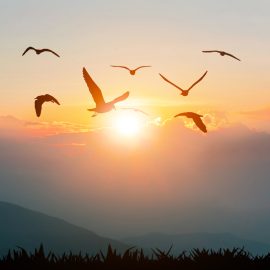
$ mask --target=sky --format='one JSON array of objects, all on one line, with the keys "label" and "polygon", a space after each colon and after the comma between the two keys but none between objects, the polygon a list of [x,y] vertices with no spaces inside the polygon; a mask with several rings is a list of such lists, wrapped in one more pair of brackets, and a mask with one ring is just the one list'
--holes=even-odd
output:
[{"label": "sky", "polygon": [[[82,77],[82,67],[86,67],[88,71],[104,92],[105,99],[108,100],[126,91],[130,91],[130,98],[118,106],[140,106],[163,117],[167,117],[184,109],[207,112],[211,109],[232,113],[230,121],[234,122],[247,117],[240,114],[248,112],[259,113],[263,110],[269,111],[269,89],[270,79],[268,75],[269,63],[267,56],[270,40],[268,33],[270,25],[267,11],[270,5],[268,0],[252,1],[178,1],[136,1],[136,5],[131,1],[56,1],[12,1],[0,1],[1,13],[1,48],[0,55],[2,64],[0,68],[1,78],[0,87],[2,93],[0,115],[13,115],[21,119],[36,120],[33,104],[34,97],[41,94],[51,93],[57,97],[61,104],[60,108],[48,105],[49,113],[42,115],[41,121],[66,121],[97,126],[106,121],[107,116],[102,116],[98,119],[89,119],[89,113],[85,110],[94,104]],[[193,90],[188,98],[181,98],[177,90],[158,77],[159,72],[184,88],[188,86],[203,74],[208,69],[207,77]],[[61,55],[61,59],[45,54],[38,57],[31,51],[22,58],[21,53],[30,45],[39,48],[50,47]],[[141,65],[152,65],[151,69],[142,70],[134,78],[125,71],[111,68],[113,64],[134,67]],[[206,49],[221,49],[237,55],[242,61],[238,62],[231,59],[200,53]],[[255,127],[262,128],[264,124],[259,122],[263,116],[258,116]],[[167,108],[160,111],[160,106]]]},{"label": "sky", "polygon": [[[18,204],[66,219],[103,235],[118,237],[154,231],[171,232],[207,231],[226,232],[249,235],[254,239],[264,239],[270,223],[266,214],[268,210],[270,126],[269,116],[270,112],[270,63],[268,53],[270,42],[270,2],[266,0],[207,0],[203,1],[161,0],[138,1],[122,0],[34,1],[0,0],[0,92],[0,174],[1,182],[0,199]],[[102,90],[106,100],[111,100],[129,90],[130,97],[117,105],[115,111],[93,117],[87,110],[95,105],[81,74],[84,66]],[[184,111],[192,111],[201,114],[209,132],[205,135],[197,129],[193,122],[185,118],[173,119],[174,115]],[[46,93],[54,95],[62,105],[44,103],[41,117],[37,119],[34,108],[34,97]],[[178,90],[161,79],[159,72],[183,88],[187,88],[207,70],[207,75],[186,97],[180,96]],[[31,51],[22,56],[23,51],[29,46],[40,48],[50,48],[60,54],[60,58],[45,53],[38,56]],[[109,65],[126,65],[132,67],[151,65],[131,77],[126,70],[113,68]],[[209,49],[218,49],[230,52],[240,58],[241,62],[229,57],[202,53]],[[147,112],[149,116],[119,109],[127,107],[135,107]],[[250,225],[243,231],[247,218]]]}]

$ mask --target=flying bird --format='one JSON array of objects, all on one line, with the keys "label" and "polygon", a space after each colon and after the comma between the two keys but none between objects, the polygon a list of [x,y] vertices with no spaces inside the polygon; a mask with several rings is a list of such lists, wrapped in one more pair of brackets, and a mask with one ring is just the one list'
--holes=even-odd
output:
[{"label": "flying bird", "polygon": [[30,50],[34,50],[36,53],[38,55],[44,52],[50,52],[57,56],[58,57],[60,57],[57,53],[49,49],[43,48],[45,49],[37,49],[33,47],[29,47],[23,52],[22,56],[28,52]]},{"label": "flying bird", "polygon": [[88,109],[90,111],[94,111],[95,113],[92,117],[96,116],[97,113],[105,113],[110,111],[115,108],[115,103],[125,100],[129,96],[129,92],[128,91],[126,92],[122,95],[109,102],[105,102],[103,95],[101,90],[93,80],[84,67],[83,69],[83,75],[84,79],[93,98],[95,103],[96,103],[96,108]]},{"label": "flying bird", "polygon": [[50,95],[48,94],[44,94],[46,95],[41,95],[36,97],[35,100],[35,109],[37,117],[39,117],[41,114],[42,106],[44,102],[52,102],[57,104],[60,105],[60,104],[57,99]]},{"label": "flying bird", "polygon": [[233,55],[224,51],[216,50],[205,50],[201,52],[206,53],[211,53],[215,52],[221,54],[219,55],[224,56],[226,55],[231,57],[239,61],[241,61],[240,59]]},{"label": "flying bird", "polygon": [[147,67],[152,67],[148,65],[144,66],[140,66],[135,69],[131,69],[125,66],[110,65],[112,66],[110,67],[114,67],[123,68],[129,70],[130,74],[131,75],[135,75],[136,71],[139,69]]},{"label": "flying bird", "polygon": [[149,116],[150,115],[142,110],[135,108],[122,108],[120,109],[129,110],[133,110],[135,112],[139,112],[145,115]]},{"label": "flying bird", "polygon": [[190,90],[203,79],[206,75],[208,71],[206,71],[202,76],[187,89],[185,90],[181,88],[175,84],[170,81],[161,74],[159,72],[159,74],[164,80],[172,85],[181,91],[181,95],[186,96],[188,95]]},{"label": "flying bird", "polygon": [[202,116],[203,118],[203,115],[200,115],[196,113],[192,112],[182,112],[184,113],[180,113],[174,116],[175,117],[184,116],[188,118],[192,118],[194,122],[199,129],[205,133],[207,133],[207,130],[205,125],[201,119]]}]

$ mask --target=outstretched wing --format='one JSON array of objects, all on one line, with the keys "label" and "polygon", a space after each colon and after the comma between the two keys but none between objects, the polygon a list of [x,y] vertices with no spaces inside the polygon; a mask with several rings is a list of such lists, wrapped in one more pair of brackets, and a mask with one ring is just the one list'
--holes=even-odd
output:
[{"label": "outstretched wing", "polygon": [[215,52],[219,53],[222,51],[216,50],[204,50],[201,52],[206,53],[210,53]]},{"label": "outstretched wing", "polygon": [[184,90],[175,84],[170,81],[161,74],[159,72],[159,74],[164,80],[172,85],[181,91],[185,91]]},{"label": "outstretched wing", "polygon": [[50,101],[54,103],[57,103],[59,106],[60,104],[56,98],[48,94],[46,94],[50,97]]},{"label": "outstretched wing", "polygon": [[198,116],[199,117],[194,117],[192,118],[194,122],[199,129],[205,133],[207,133],[207,130],[205,125],[200,117]]},{"label": "outstretched wing", "polygon": [[43,101],[39,100],[41,99],[36,99],[35,102],[35,109],[37,117],[39,117],[41,114],[42,107]]},{"label": "outstretched wing", "polygon": [[50,52],[57,56],[58,57],[60,57],[58,54],[50,49],[43,49],[39,51],[42,52],[46,52],[44,51]]},{"label": "outstretched wing", "polygon": [[200,82],[206,75],[208,71],[207,71],[201,76],[203,77],[201,77],[187,89],[187,91],[191,90],[194,86]]},{"label": "outstretched wing", "polygon": [[148,116],[150,115],[142,110],[135,108],[122,108],[120,109],[129,110],[133,110],[133,111],[142,113]]},{"label": "outstretched wing", "polygon": [[176,115],[173,117],[183,116],[187,116],[187,113],[180,113]]},{"label": "outstretched wing", "polygon": [[152,67],[148,65],[144,65],[146,66],[140,66],[133,70],[136,71],[139,69],[147,67]]},{"label": "outstretched wing", "polygon": [[130,71],[130,69],[129,68],[125,66],[111,65],[111,67],[115,67],[122,68],[126,69]]},{"label": "outstretched wing", "polygon": [[105,103],[101,90],[96,84],[90,76],[88,72],[87,72],[85,68],[83,68],[83,76],[85,81],[92,96],[97,106],[104,105]]},{"label": "outstretched wing", "polygon": [[36,49],[32,47],[28,47],[23,53],[22,56],[28,52],[30,50],[34,50]]},{"label": "outstretched wing", "polygon": [[111,103],[115,104],[116,103],[124,100],[128,98],[129,94],[128,90],[127,92],[126,92],[122,95],[118,97],[111,101]]},{"label": "outstretched wing", "polygon": [[233,55],[229,53],[225,52],[225,54],[239,61],[242,61],[240,59]]}]

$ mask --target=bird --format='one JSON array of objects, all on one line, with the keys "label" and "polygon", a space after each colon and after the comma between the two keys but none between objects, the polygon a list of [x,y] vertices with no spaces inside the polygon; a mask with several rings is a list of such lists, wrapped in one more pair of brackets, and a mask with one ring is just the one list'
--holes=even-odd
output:
[{"label": "bird", "polygon": [[201,119],[201,117],[202,117],[204,116],[193,112],[182,112],[184,113],[180,113],[174,116],[175,117],[184,116],[188,118],[192,118],[192,119],[196,125],[202,132],[207,133],[207,129],[205,125]]},{"label": "bird", "polygon": [[135,69],[131,69],[125,66],[111,65],[111,67],[115,67],[122,68],[129,70],[130,74],[131,75],[135,75],[136,71],[139,69],[147,67],[152,67],[148,65],[142,66],[140,66]]},{"label": "bird", "polygon": [[105,102],[103,95],[101,90],[93,80],[85,68],[83,66],[83,75],[84,79],[93,98],[95,103],[96,103],[96,108],[88,109],[90,111],[94,111],[95,113],[92,117],[96,116],[98,112],[99,113],[105,113],[110,111],[115,108],[115,103],[122,101],[128,98],[129,94],[129,92],[128,91],[116,98],[109,102]]},{"label": "bird", "polygon": [[185,90],[181,88],[175,84],[170,81],[161,74],[159,72],[159,74],[164,80],[172,85],[181,91],[181,95],[184,96],[188,96],[190,90],[203,79],[206,75],[208,71],[206,71],[202,76],[187,89]]},{"label": "bird", "polygon": [[41,95],[36,97],[35,100],[35,109],[37,117],[39,117],[41,114],[42,106],[44,102],[52,102],[57,104],[60,105],[60,104],[57,99],[50,95],[48,94],[44,94],[46,95]]},{"label": "bird", "polygon": [[44,52],[50,52],[57,56],[58,57],[60,57],[57,53],[49,49],[43,48],[45,49],[37,49],[33,47],[29,47],[23,52],[22,56],[23,56],[30,50],[34,50],[36,53],[38,55]]},{"label": "bird", "polygon": [[150,115],[142,110],[135,108],[122,108],[120,109],[127,110],[133,110],[135,112],[139,112],[147,116],[148,116]]},{"label": "bird", "polygon": [[239,61],[241,61],[240,59],[233,55],[224,51],[216,50],[205,50],[201,52],[206,53],[210,53],[214,52],[218,53],[222,56],[225,56],[226,55],[231,57]]}]

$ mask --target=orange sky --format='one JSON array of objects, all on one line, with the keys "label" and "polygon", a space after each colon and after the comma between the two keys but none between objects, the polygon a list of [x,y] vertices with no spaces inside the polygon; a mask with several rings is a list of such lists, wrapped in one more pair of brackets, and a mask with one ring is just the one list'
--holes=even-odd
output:
[{"label": "orange sky", "polygon": [[[1,35],[2,39],[0,53],[1,63],[0,72],[1,76],[0,85],[1,92],[0,115],[12,115],[24,120],[47,122],[69,122],[103,128],[112,117],[108,115],[92,119],[86,109],[94,105],[82,76],[82,67],[85,66],[104,93],[104,98],[108,100],[129,90],[131,96],[117,107],[136,106],[150,112],[155,117],[160,116],[164,119],[184,110],[199,112],[205,114],[212,112],[227,115],[229,122],[243,122],[253,127],[263,129],[270,104],[270,78],[268,72],[270,64],[266,54],[270,44],[270,37],[264,33],[269,32],[270,19],[266,11],[270,7],[268,1],[239,1],[245,4],[222,1],[213,2],[209,0],[200,6],[196,1],[171,1],[165,4],[161,1],[141,1],[135,6],[120,0],[109,3],[105,1],[81,1],[74,3],[55,3],[51,0],[41,4],[28,0],[23,5],[18,1],[1,4]],[[50,93],[57,97],[61,103],[60,107],[49,104],[39,120],[35,117],[33,102],[36,95]],[[185,89],[208,69],[208,74],[201,83],[194,88],[188,97],[180,96],[177,89],[163,81],[157,74],[161,73]],[[48,54],[37,56],[31,51],[22,58],[21,54],[28,45],[39,47],[50,47],[61,55],[60,59]],[[111,64],[127,65],[133,67],[140,65],[152,65],[152,68],[141,70],[133,77],[124,70],[110,68]],[[223,49],[237,55],[242,61],[238,63],[235,59],[200,53],[205,49]],[[259,112],[257,117],[247,121],[244,112]]]},{"label": "orange sky", "polygon": [[[167,0],[94,0],[58,1],[12,0],[0,2],[0,92],[0,164],[1,200],[9,201],[61,217],[107,236],[154,231],[174,232],[205,231],[229,232],[239,218],[238,211],[269,207],[269,176],[270,88],[270,63],[268,53],[270,46],[270,0]],[[87,109],[95,105],[82,75],[84,66],[103,91],[104,97],[108,101],[129,90],[130,97],[116,106],[118,110],[92,118]],[[128,136],[115,127],[120,115],[135,114],[141,128],[135,136]],[[173,119],[174,115],[184,111],[193,111],[204,115],[203,119],[209,132],[205,135],[195,127],[193,122],[184,118]],[[35,116],[34,97],[46,93],[54,95],[61,104],[45,103],[40,119]],[[179,91],[160,78],[159,72],[183,88],[187,88],[207,70],[207,76],[185,97],[179,95]],[[48,47],[60,54],[60,58],[45,53],[38,56],[31,52],[21,55],[28,45],[40,48]],[[132,67],[149,64],[153,67],[137,71],[136,76],[131,76],[126,70],[114,69],[109,65],[126,65]],[[203,54],[201,50],[220,49],[235,54],[242,62],[215,54]],[[149,117],[142,114],[123,111],[120,107],[136,107],[148,113]],[[223,209],[236,211],[233,220],[223,215]],[[211,219],[217,212],[222,218],[216,223]],[[239,236],[246,224],[245,220],[238,228]]]}]

